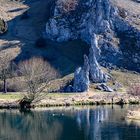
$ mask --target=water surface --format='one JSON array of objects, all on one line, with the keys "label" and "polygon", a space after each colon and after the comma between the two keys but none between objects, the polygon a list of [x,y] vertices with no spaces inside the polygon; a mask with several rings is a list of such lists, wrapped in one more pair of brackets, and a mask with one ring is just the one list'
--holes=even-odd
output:
[{"label": "water surface", "polygon": [[54,108],[34,110],[30,112],[21,112],[17,110],[0,110],[0,140],[140,140],[140,122],[133,122],[124,119],[126,112],[128,108],[133,108],[133,106],[126,106],[122,107],[118,106],[97,106],[93,107],[84,107]]}]

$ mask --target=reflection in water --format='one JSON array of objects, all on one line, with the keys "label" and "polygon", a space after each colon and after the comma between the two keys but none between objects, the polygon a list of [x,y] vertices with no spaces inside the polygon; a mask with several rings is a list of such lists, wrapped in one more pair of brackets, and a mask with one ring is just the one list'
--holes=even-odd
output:
[{"label": "reflection in water", "polygon": [[47,112],[41,112],[33,113],[31,112],[27,114],[25,113],[20,114],[18,111],[12,111],[10,112],[8,111],[0,113],[0,140],[3,138],[3,139],[12,140],[40,140],[44,139],[53,140],[57,140],[57,138],[59,138],[61,134],[62,128],[61,123],[49,116]]},{"label": "reflection in water", "polygon": [[133,106],[127,107],[122,108],[118,106],[110,107],[112,106],[107,106],[103,107],[99,106],[90,108],[89,107],[79,108],[71,108],[51,109],[45,110],[41,111],[41,110],[24,113],[17,110],[13,110],[9,111],[3,110],[0,111],[0,140],[140,140],[140,126],[136,123],[125,121],[124,117],[128,108],[133,108]]}]

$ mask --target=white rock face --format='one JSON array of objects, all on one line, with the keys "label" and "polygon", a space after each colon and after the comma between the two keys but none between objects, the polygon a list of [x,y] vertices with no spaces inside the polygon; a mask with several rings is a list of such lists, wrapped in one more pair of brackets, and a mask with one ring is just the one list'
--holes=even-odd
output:
[{"label": "white rock face", "polygon": [[[109,63],[130,69],[135,70],[140,72],[140,61],[136,61],[140,59],[140,31],[138,25],[134,25],[135,21],[139,18],[140,13],[138,15],[128,11],[125,9],[121,8],[114,4],[111,4],[116,0],[74,0],[76,3],[71,11],[65,12],[65,11],[67,6],[64,6],[64,2],[70,2],[70,0],[57,0],[55,7],[53,10],[54,16],[46,23],[46,33],[48,38],[52,40],[59,41],[59,42],[64,41],[77,39],[81,39],[91,45],[92,35],[94,32],[98,37],[98,45],[101,50],[101,54],[99,58],[96,58],[101,61],[105,61]],[[136,18],[132,25],[133,18],[136,17]],[[136,2],[132,2],[136,6]],[[120,5],[122,3],[124,2],[120,1]],[[64,7],[65,10],[62,10]],[[125,3],[129,3],[129,1]],[[131,8],[131,4],[129,7]],[[129,58],[129,62],[127,61]]]},{"label": "white rock face", "polygon": [[84,66],[82,67],[80,67],[75,71],[74,78],[73,91],[76,92],[83,92],[88,91],[90,82],[89,79],[89,61],[87,56],[84,56]]},{"label": "white rock face", "polygon": [[[130,24],[128,19],[126,20],[127,16],[132,15],[127,11],[124,17],[123,10],[113,4],[111,0],[75,0],[76,4],[71,9],[67,11],[66,6],[63,5],[64,0],[57,0],[54,10],[54,16],[47,22],[46,27],[46,34],[49,39],[60,42],[65,41],[71,40],[80,39],[86,42],[91,45],[90,52],[88,57],[89,61],[89,67],[90,78],[92,82],[104,82],[107,80],[107,76],[103,72],[98,62],[100,60],[101,62],[105,61],[105,62],[124,67],[130,69],[136,70],[140,72],[140,57],[140,30],[137,29]],[[75,73],[81,73],[80,69]],[[64,8],[66,10],[61,10]],[[70,0],[65,0],[68,1]],[[129,63],[128,61],[129,58]]]},{"label": "white rock face", "polygon": [[100,83],[107,82],[108,78],[108,77],[102,70],[99,65],[97,61],[96,56],[99,56],[100,55],[100,51],[98,47],[97,38],[95,34],[94,33],[92,38],[91,45],[91,46],[89,54],[89,58],[90,74],[90,78],[92,82],[96,83]]},{"label": "white rock face", "polygon": [[[51,19],[49,21],[46,25],[46,31],[47,37],[48,37],[53,40],[64,41],[71,39],[78,39],[80,38],[85,41],[89,43],[90,43],[91,39],[91,33],[100,34],[102,34],[108,32],[110,33],[111,31],[111,19],[110,19],[113,14],[115,14],[115,10],[113,11],[111,6],[109,2],[109,0],[76,0],[79,1],[78,6],[77,3],[75,7],[76,7],[75,11],[71,11],[68,13],[64,13],[62,9],[61,1],[62,1],[63,4],[63,0],[58,0],[60,2],[56,2],[56,6],[54,10],[54,17]],[[66,34],[62,34],[63,30],[66,30]],[[52,30],[55,30],[55,32],[52,32]],[[70,0],[66,0],[68,1]]]}]

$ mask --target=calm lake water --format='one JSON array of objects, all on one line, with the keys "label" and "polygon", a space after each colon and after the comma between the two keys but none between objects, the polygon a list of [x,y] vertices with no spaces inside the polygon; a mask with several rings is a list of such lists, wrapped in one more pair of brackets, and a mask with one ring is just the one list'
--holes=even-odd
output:
[{"label": "calm lake water", "polygon": [[133,108],[133,106],[126,106],[122,107],[118,106],[97,106],[93,107],[82,107],[58,108],[54,108],[34,110],[33,111],[24,113],[17,110],[0,110],[0,140],[140,140],[140,122],[136,121],[132,122],[124,119],[126,112],[128,108]]}]

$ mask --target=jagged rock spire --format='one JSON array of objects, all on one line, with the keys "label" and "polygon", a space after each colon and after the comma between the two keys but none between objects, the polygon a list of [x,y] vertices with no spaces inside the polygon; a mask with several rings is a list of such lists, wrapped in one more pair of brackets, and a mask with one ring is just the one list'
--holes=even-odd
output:
[{"label": "jagged rock spire", "polygon": [[74,77],[74,84],[73,86],[74,92],[83,92],[88,90],[90,81],[96,83],[100,83],[107,82],[108,77],[107,76],[102,70],[99,65],[97,61],[96,57],[100,55],[100,49],[98,47],[98,42],[97,38],[95,34],[93,34],[92,37],[91,43],[91,47],[89,51],[89,55],[88,58],[85,54],[84,59],[84,63],[83,67],[79,67],[75,72]]},{"label": "jagged rock spire", "polygon": [[95,34],[92,35],[91,43],[91,47],[89,51],[89,64],[90,68],[89,73],[90,71],[90,77],[91,81],[95,83],[99,83],[106,82],[107,80],[107,75],[105,74],[104,73],[100,67],[98,63],[96,58],[99,57],[100,53],[100,51],[98,47],[98,43],[97,38]]},{"label": "jagged rock spire", "polygon": [[87,56],[85,54],[84,56],[84,63],[83,67],[79,67],[75,72],[74,76],[74,80],[73,91],[76,92],[83,92],[88,91],[90,82],[89,79],[89,61]]}]

